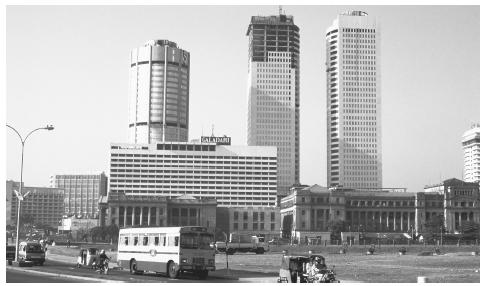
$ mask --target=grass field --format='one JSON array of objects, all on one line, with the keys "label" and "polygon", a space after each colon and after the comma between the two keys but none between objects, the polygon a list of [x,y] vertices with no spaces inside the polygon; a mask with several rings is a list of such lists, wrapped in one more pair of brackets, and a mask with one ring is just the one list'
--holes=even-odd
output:
[{"label": "grass field", "polygon": [[[276,280],[279,272],[282,250],[287,249],[290,255],[306,255],[310,248],[314,254],[322,254],[326,259],[326,264],[331,268],[334,264],[338,280],[345,280],[367,282],[392,282],[411,283],[416,282],[418,276],[427,276],[430,282],[450,282],[455,283],[480,282],[480,265],[479,256],[472,256],[470,252],[479,250],[479,246],[445,246],[441,248],[443,255],[435,256],[418,256],[417,254],[427,251],[433,251],[433,246],[424,246],[420,245],[406,246],[408,250],[407,254],[400,256],[397,252],[398,246],[382,246],[377,248],[374,255],[366,255],[367,247],[359,246],[349,247],[347,254],[337,254],[339,246],[317,247],[283,246],[272,248],[270,252],[263,255],[237,253],[228,257],[230,270],[258,273],[264,276],[273,276]],[[70,256],[75,260],[79,252],[79,247],[68,247],[50,247],[48,253]],[[226,254],[216,254],[216,269],[226,269]],[[109,251],[110,247],[105,246],[108,256],[113,257],[112,261],[116,262],[116,251]]]},{"label": "grass field", "polygon": [[[367,247],[359,246],[350,247],[347,254],[337,254],[339,247],[312,247],[313,254],[322,254],[326,259],[326,263],[330,268],[334,265],[338,279],[365,282],[388,282],[411,283],[416,282],[418,276],[427,276],[430,282],[451,282],[455,283],[474,282],[480,282],[480,267],[479,256],[472,256],[470,252],[478,250],[478,247],[464,246],[459,247],[453,246],[446,246],[441,249],[444,254],[437,256],[417,256],[418,253],[425,251],[433,251],[433,247],[415,246],[407,246],[408,254],[400,256],[397,252],[398,246],[383,246],[372,255],[366,255]],[[278,276],[281,257],[281,253],[278,251],[262,255],[248,254],[236,254],[229,257],[229,268],[234,270],[259,271],[272,275]],[[307,248],[286,246],[281,248],[288,249],[290,255],[307,254]],[[225,268],[225,255],[219,253],[216,260],[217,269]]]}]

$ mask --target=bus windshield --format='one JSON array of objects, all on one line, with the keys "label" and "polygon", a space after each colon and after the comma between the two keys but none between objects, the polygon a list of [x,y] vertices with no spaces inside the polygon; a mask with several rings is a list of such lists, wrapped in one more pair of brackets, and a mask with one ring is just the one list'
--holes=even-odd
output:
[{"label": "bus windshield", "polygon": [[205,233],[200,234],[200,235],[196,233],[185,233],[181,234],[180,244],[180,248],[185,249],[211,249],[210,243],[211,244],[213,240],[213,236],[211,234]]}]

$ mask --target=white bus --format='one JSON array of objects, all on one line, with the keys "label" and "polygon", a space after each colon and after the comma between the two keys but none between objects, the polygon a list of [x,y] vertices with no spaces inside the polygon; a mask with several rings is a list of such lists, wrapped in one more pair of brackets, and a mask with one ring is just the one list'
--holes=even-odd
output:
[{"label": "white bus", "polygon": [[215,268],[215,250],[213,246],[214,236],[205,227],[193,226],[188,226],[184,227],[162,227],[130,228],[120,229],[119,233],[118,250],[118,255],[117,257],[119,266],[130,269],[130,274],[136,274],[145,271],[149,271],[166,274],[172,278],[177,278],[179,273],[185,271],[194,272],[202,279],[206,278],[209,270],[214,272]]}]

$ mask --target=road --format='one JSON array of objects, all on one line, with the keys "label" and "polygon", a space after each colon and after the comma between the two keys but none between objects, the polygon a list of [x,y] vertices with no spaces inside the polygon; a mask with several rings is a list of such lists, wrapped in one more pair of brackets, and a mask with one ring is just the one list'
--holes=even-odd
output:
[{"label": "road", "polygon": [[49,276],[21,271],[7,269],[6,274],[6,282],[9,283],[76,283],[89,282],[85,280],[72,279],[52,276]]},{"label": "road", "polygon": [[[71,264],[63,262],[47,260],[43,266],[23,267],[17,270],[17,266],[7,267],[7,282],[55,282],[91,282],[102,282],[102,280],[108,280],[105,282],[117,282],[158,283],[212,283],[235,282],[230,280],[218,279],[209,276],[206,280],[199,280],[198,277],[190,273],[184,273],[177,279],[173,279],[153,273],[147,273],[140,275],[130,275],[129,271],[123,270],[110,270],[108,275],[102,275],[92,269],[86,268],[78,268]],[[79,279],[68,277],[57,277],[25,272],[30,271],[49,273],[55,275],[60,274],[70,276],[77,276]]]}]

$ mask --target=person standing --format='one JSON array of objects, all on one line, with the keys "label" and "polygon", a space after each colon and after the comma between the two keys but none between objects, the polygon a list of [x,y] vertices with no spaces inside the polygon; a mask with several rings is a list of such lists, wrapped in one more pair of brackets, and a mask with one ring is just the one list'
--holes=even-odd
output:
[{"label": "person standing", "polygon": [[67,243],[67,247],[70,248],[70,240],[68,238]]},{"label": "person standing", "polygon": [[287,254],[287,250],[283,250],[280,271],[280,275],[279,273],[280,279],[281,279],[285,278],[287,282],[291,281],[291,275],[289,267],[290,261],[290,259],[288,255]]}]

